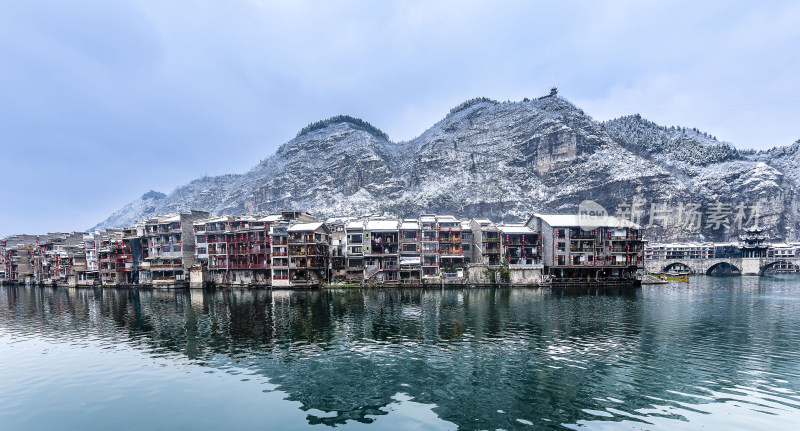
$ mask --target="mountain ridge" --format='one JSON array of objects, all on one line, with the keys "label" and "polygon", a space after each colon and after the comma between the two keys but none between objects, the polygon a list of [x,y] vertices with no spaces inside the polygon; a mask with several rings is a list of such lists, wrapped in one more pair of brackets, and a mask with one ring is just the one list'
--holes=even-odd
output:
[{"label": "mountain ridge", "polygon": [[[499,102],[486,98],[473,98],[454,107],[439,121],[410,141],[392,142],[386,133],[364,120],[342,115],[311,123],[246,173],[198,178],[157,199],[136,199],[92,229],[124,225],[165,212],[193,209],[232,214],[294,209],[309,210],[322,217],[360,215],[376,213],[405,217],[431,212],[450,213],[460,217],[488,217],[498,220],[520,220],[537,211],[563,212],[576,210],[582,199],[594,199],[611,211],[627,202],[644,201],[644,217],[656,201],[676,206],[685,202],[707,203],[727,198],[731,206],[764,202],[764,223],[781,238],[795,239],[798,226],[796,187],[800,182],[800,172],[788,159],[800,158],[800,151],[790,145],[756,153],[743,152],[696,129],[660,126],[636,114],[598,123],[563,97],[552,94],[541,98],[516,102]],[[666,239],[725,240],[735,237],[741,229],[685,231],[654,226],[649,234]]]}]

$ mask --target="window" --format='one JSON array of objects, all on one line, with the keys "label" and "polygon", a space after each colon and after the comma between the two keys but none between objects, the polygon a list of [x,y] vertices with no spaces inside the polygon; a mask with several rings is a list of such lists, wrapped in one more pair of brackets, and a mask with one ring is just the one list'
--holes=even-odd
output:
[{"label": "window", "polygon": [[464,243],[466,244],[462,244],[462,250],[465,251],[470,251],[470,244]]},{"label": "window", "polygon": [[557,256],[557,265],[562,266],[566,265],[565,264],[565,256],[561,255]]}]

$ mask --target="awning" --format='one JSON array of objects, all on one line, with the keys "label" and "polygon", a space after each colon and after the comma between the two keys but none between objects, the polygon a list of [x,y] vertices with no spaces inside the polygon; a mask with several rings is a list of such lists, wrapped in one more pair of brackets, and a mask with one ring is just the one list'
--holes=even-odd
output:
[{"label": "awning", "polygon": [[407,265],[407,266],[420,265],[421,261],[419,257],[400,257],[400,266]]}]

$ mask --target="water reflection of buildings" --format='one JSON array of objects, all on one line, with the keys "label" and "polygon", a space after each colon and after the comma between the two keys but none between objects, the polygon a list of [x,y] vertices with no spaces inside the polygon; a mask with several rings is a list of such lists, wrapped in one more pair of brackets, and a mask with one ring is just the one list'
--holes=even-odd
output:
[{"label": "water reflection of buildings", "polygon": [[61,331],[96,331],[99,337],[117,339],[153,355],[183,357],[209,367],[244,366],[262,375],[309,411],[308,423],[334,425],[355,421],[367,423],[384,414],[398,393],[407,393],[420,403],[436,404],[435,412],[444,420],[482,428],[514,425],[513,420],[498,414],[498,407],[524,409],[545,388],[554,398],[538,408],[557,418],[583,388],[573,383],[588,379],[598,367],[565,371],[549,367],[564,357],[576,362],[592,359],[592,351],[635,352],[638,334],[616,332],[616,323],[639,319],[638,311],[619,306],[637,295],[596,297],[572,295],[567,290],[555,295],[535,289],[438,290],[400,289],[317,291],[263,291],[247,290],[195,291],[5,287],[5,308],[18,311],[4,318],[17,322],[17,330],[52,334]]}]

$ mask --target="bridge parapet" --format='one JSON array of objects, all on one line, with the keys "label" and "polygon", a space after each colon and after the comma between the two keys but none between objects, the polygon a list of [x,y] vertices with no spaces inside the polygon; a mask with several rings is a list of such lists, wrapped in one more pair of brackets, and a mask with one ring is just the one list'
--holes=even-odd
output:
[{"label": "bridge parapet", "polygon": [[713,259],[677,259],[657,260],[653,259],[645,261],[645,266],[648,272],[652,272],[656,273],[669,271],[674,266],[681,264],[689,268],[690,272],[694,274],[705,274],[712,268],[720,264],[728,263],[741,271],[741,259],[711,258]]},{"label": "bridge parapet", "polygon": [[689,268],[691,274],[705,274],[718,265],[723,264],[727,264],[737,269],[743,275],[763,275],[765,271],[777,263],[790,263],[800,268],[800,258],[713,258],[711,259],[650,259],[645,261],[645,268],[648,272],[653,273],[668,272],[674,265],[681,264]]}]

